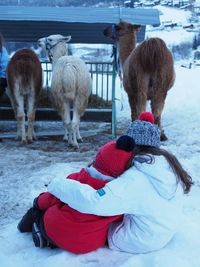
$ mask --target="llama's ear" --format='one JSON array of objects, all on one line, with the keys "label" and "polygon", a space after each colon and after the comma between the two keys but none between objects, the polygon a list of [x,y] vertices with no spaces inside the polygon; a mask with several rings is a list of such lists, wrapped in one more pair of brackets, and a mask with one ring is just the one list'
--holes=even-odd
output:
[{"label": "llama's ear", "polygon": [[66,36],[64,37],[63,38],[63,39],[66,43],[70,41],[71,40],[71,36]]}]

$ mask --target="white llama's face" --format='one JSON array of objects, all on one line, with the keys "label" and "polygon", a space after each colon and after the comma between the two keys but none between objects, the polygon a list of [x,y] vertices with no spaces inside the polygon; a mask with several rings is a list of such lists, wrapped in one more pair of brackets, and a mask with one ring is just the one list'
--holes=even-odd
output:
[{"label": "white llama's face", "polygon": [[[40,38],[38,41],[38,45],[46,54],[50,61],[51,62],[55,61],[56,60],[61,56],[65,55],[67,52],[67,50],[66,43],[70,41],[71,40],[71,36],[66,36],[66,37],[59,34],[55,35],[51,35],[47,37]],[[65,48],[64,50],[63,48],[63,43]],[[59,54],[58,52],[59,50]],[[55,55],[56,53],[56,57]]]},{"label": "white llama's face", "polygon": [[58,34],[56,35],[51,35],[47,37],[40,38],[38,41],[38,46],[44,49],[46,49],[47,46],[51,48],[52,47],[53,47],[57,44],[61,42],[65,42],[66,43],[70,41],[71,40],[71,36],[65,36]]}]

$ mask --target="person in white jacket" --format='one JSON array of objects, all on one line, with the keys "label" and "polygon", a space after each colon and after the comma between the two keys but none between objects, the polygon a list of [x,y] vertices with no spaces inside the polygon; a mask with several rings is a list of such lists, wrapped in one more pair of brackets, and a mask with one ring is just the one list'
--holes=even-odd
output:
[{"label": "person in white jacket", "polygon": [[182,209],[183,193],[188,193],[192,184],[192,179],[189,175],[183,168],[175,156],[165,150],[160,148],[160,132],[158,128],[154,123],[154,118],[151,113],[145,112],[140,115],[139,119],[131,123],[125,134],[130,136],[135,139],[136,147],[134,150],[134,157],[132,166],[116,179],[106,184],[103,188],[96,190],[89,186],[70,179],[58,178],[52,181],[48,187],[49,192],[73,208],[83,213],[86,213],[105,216],[124,214],[123,222],[115,222],[110,225],[108,236],[108,244],[111,249],[121,251],[132,253],[146,253],[161,249],[174,237],[180,222]]}]

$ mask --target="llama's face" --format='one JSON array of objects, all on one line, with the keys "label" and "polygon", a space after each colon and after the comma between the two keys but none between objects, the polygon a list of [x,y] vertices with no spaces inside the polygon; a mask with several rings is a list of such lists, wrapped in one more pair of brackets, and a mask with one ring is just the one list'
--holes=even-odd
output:
[{"label": "llama's face", "polygon": [[116,41],[118,41],[120,37],[122,37],[127,34],[132,34],[139,31],[141,27],[140,25],[133,25],[129,23],[127,23],[123,21],[119,22],[121,23],[115,24],[113,25],[106,28],[105,28],[103,32],[105,36],[110,38]]},{"label": "llama's face", "polygon": [[40,38],[38,41],[38,46],[43,49],[46,53],[50,61],[50,62],[54,62],[60,57],[66,54],[67,52],[67,47],[65,43],[69,42],[71,40],[71,36],[65,36],[58,34],[56,35],[51,35],[47,37]]},{"label": "llama's face", "polygon": [[63,42],[67,43],[68,42],[71,40],[71,36],[63,36],[59,34],[55,35],[51,35],[47,37],[40,38],[38,41],[38,46],[43,48],[47,50],[48,49],[47,47],[51,48],[58,44],[58,43]]}]

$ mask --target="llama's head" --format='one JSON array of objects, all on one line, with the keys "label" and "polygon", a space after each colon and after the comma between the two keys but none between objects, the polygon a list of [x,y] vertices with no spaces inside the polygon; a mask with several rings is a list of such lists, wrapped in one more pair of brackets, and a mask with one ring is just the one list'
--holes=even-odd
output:
[{"label": "llama's head", "polygon": [[67,48],[66,43],[67,43],[71,40],[71,36],[65,36],[58,34],[54,34],[56,35],[51,35],[47,37],[40,38],[38,41],[38,46],[45,50],[48,56],[50,61],[52,61],[55,57],[57,58],[66,54],[67,54]]},{"label": "llama's head", "polygon": [[117,41],[122,37],[127,34],[132,34],[137,32],[140,31],[141,25],[135,25],[122,21],[121,20],[118,24],[114,24],[111,26],[107,26],[109,27],[105,28],[103,32],[104,36],[108,37],[114,40],[115,41]]}]

